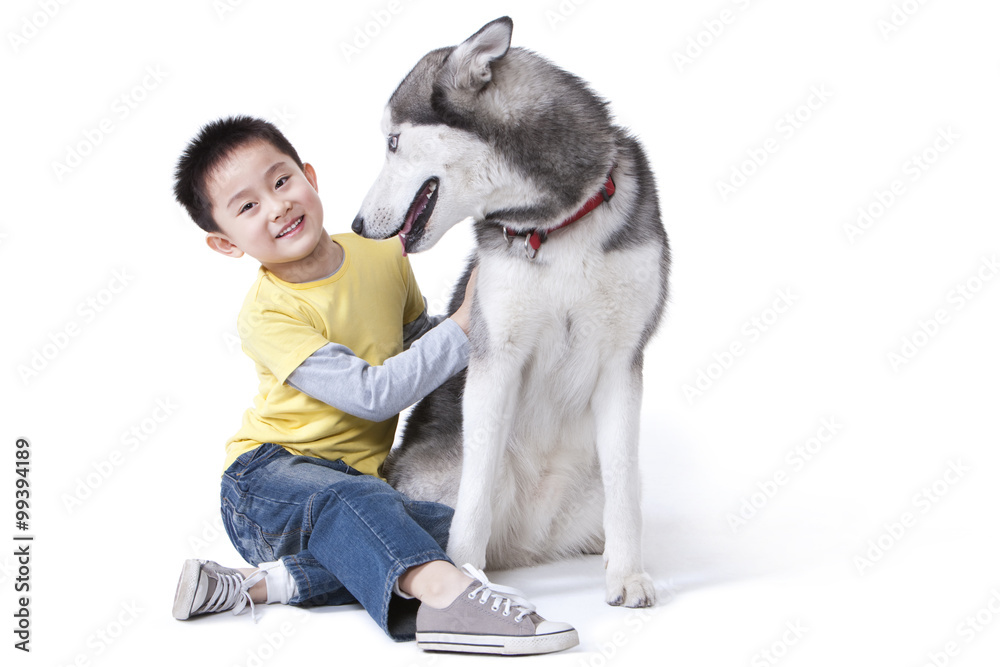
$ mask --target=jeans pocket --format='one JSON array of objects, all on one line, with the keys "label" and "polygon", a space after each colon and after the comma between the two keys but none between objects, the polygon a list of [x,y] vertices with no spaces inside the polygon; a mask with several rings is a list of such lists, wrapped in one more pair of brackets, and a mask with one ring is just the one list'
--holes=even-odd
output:
[{"label": "jeans pocket", "polygon": [[273,443],[265,443],[244,454],[249,455],[243,468],[243,473],[245,474],[265,464],[274,456],[287,455],[286,450],[282,447]]},{"label": "jeans pocket", "polygon": [[277,455],[286,454],[285,450],[281,447],[272,443],[265,443],[240,455],[229,467],[224,473],[224,480],[228,479],[237,488],[244,494],[247,490],[248,484],[243,480],[255,470],[266,464],[270,459]]}]

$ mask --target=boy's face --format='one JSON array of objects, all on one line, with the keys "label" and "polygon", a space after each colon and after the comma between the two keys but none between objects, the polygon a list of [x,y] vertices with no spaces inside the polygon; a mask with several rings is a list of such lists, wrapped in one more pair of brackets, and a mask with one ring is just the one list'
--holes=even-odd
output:
[{"label": "boy's face", "polygon": [[256,141],[237,148],[209,174],[206,188],[212,207],[212,216],[223,232],[208,233],[208,243],[214,250],[233,257],[249,255],[268,267],[296,262],[311,255],[324,235],[322,206],[316,190],[316,175],[311,165],[305,164],[301,170],[292,159],[267,142]]}]

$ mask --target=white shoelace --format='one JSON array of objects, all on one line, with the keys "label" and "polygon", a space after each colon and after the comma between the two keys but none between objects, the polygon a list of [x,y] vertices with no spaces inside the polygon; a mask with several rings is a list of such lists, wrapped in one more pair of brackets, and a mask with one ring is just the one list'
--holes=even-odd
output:
[{"label": "white shoelace", "polygon": [[248,577],[244,577],[240,574],[217,573],[217,584],[212,596],[206,603],[205,612],[222,611],[232,607],[234,615],[241,615],[249,602],[251,614],[255,624],[258,620],[253,601],[249,593],[249,589],[266,576],[266,571],[259,570]]},{"label": "white shoelace", "polygon": [[512,605],[518,612],[514,622],[520,622],[524,616],[535,612],[536,607],[525,598],[523,593],[519,589],[492,584],[483,572],[469,564],[464,564],[462,571],[480,582],[480,586],[467,595],[471,600],[480,595],[480,604],[486,604],[490,597],[495,598],[492,607],[492,611],[499,611],[502,605],[504,616],[508,616],[511,612]]}]

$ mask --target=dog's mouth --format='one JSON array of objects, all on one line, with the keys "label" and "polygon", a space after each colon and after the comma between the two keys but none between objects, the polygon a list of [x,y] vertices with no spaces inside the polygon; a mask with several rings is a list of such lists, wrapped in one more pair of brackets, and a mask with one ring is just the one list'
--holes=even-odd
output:
[{"label": "dog's mouth", "polygon": [[416,245],[422,235],[434,208],[438,193],[438,179],[432,177],[425,182],[416,195],[407,212],[403,225],[397,233],[401,242],[404,256]]}]

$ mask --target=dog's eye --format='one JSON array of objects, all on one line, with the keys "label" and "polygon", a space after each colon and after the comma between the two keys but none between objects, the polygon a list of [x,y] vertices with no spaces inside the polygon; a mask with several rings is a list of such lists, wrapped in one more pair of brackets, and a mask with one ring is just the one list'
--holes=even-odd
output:
[{"label": "dog's eye", "polygon": [[398,145],[399,134],[393,134],[388,136],[388,149],[392,152],[396,152]]}]

